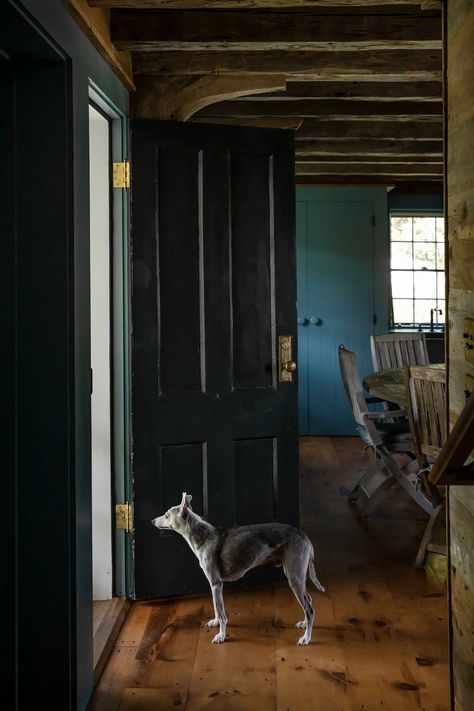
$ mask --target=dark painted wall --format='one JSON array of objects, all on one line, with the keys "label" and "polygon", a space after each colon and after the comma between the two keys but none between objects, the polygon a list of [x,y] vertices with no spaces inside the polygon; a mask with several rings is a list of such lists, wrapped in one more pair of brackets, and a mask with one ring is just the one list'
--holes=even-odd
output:
[{"label": "dark painted wall", "polygon": [[5,336],[3,406],[6,421],[2,431],[7,476],[2,505],[3,545],[2,619],[5,623],[0,671],[5,708],[21,710],[34,707],[38,699],[45,699],[51,709],[83,711],[92,690],[92,616],[90,406],[88,90],[90,79],[124,113],[128,113],[128,92],[72,20],[62,3],[57,0],[15,2],[11,0],[0,5],[0,50],[1,152],[3,175],[1,190],[2,238],[5,260],[1,260],[2,332]]}]

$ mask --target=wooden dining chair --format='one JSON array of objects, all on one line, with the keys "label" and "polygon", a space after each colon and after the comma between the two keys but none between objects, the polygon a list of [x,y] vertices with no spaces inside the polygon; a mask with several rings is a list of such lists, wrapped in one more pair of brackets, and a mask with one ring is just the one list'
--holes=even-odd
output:
[{"label": "wooden dining chair", "polygon": [[370,339],[372,359],[374,371],[396,368],[411,365],[426,365],[430,362],[427,348],[425,332],[412,332],[408,333],[398,332],[376,335],[372,335]]},{"label": "wooden dining chair", "polygon": [[[416,567],[423,567],[429,550],[441,553],[446,551],[444,523],[445,507],[445,498],[443,489],[432,484],[428,479],[431,469],[439,456],[447,438],[446,401],[446,370],[427,366],[409,366],[407,370],[407,387],[408,415],[418,467],[417,477],[418,485],[432,502],[434,507],[420,544],[415,562]],[[442,539],[436,543],[436,535]]]},{"label": "wooden dining chair", "polygon": [[342,381],[350,404],[359,434],[365,445],[373,451],[374,461],[352,489],[348,498],[349,502],[359,504],[361,516],[366,517],[377,504],[397,482],[430,516],[433,512],[433,505],[425,493],[416,486],[416,478],[417,462],[414,455],[408,419],[405,410],[390,410],[390,421],[387,420],[387,412],[383,409],[375,410],[370,407],[376,405],[382,407],[386,404],[378,398],[366,398],[359,372],[356,354],[341,344],[338,349],[339,361]]}]

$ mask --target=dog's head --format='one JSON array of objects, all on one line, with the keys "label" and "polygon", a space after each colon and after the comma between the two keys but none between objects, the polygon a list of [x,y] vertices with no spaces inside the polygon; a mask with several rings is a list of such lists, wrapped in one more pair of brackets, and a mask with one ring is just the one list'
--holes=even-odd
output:
[{"label": "dog's head", "polygon": [[150,522],[159,529],[164,529],[173,530],[179,532],[183,530],[190,511],[192,511],[190,503],[192,499],[192,496],[183,491],[181,503],[179,505],[172,507],[161,516],[155,518]]}]

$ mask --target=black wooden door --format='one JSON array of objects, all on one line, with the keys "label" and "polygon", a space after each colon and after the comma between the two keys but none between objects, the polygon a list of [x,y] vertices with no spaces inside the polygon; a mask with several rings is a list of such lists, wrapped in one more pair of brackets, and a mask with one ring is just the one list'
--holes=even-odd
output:
[{"label": "black wooden door", "polygon": [[180,501],[183,490],[193,495],[193,508],[215,525],[224,526],[272,520],[299,524],[299,500],[297,438],[297,381],[279,383],[278,340],[280,335],[296,337],[296,296],[293,139],[291,132],[137,120],[132,121],[132,393],[135,597],[139,599],[207,590],[209,586],[191,550],[177,533],[157,531],[150,520]]}]

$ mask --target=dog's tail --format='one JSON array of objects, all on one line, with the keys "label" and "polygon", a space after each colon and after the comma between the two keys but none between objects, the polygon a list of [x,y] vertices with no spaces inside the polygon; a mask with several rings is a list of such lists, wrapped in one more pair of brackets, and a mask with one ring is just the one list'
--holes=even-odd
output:
[{"label": "dog's tail", "polygon": [[314,557],[312,557],[309,562],[308,567],[308,574],[311,580],[317,589],[322,592],[326,592],[324,587],[317,578],[314,563]]}]

